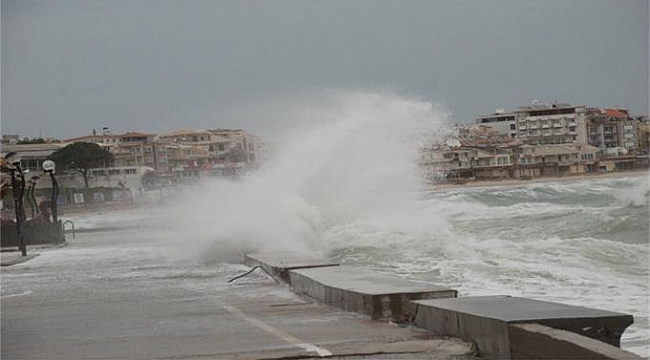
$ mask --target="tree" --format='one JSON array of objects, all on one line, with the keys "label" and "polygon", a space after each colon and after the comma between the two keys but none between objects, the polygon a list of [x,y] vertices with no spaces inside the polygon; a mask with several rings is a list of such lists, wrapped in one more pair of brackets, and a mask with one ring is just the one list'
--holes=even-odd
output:
[{"label": "tree", "polygon": [[111,164],[114,156],[107,150],[94,143],[82,142],[77,142],[63,147],[50,155],[48,158],[56,163],[58,169],[67,169],[75,171],[83,176],[85,187],[88,188],[88,178],[89,170],[94,168],[105,167]]}]

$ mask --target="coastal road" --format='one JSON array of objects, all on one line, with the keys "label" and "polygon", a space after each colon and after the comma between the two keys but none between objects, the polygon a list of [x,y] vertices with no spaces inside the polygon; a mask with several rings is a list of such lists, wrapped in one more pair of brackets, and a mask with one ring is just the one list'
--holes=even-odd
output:
[{"label": "coastal road", "polygon": [[39,255],[23,263],[2,268],[1,277],[2,333],[1,359],[152,359],[185,358],[200,359],[310,357],[380,354],[385,358],[407,358],[472,359],[470,345],[455,339],[440,339],[420,330],[372,321],[362,316],[323,306],[293,294],[286,285],[276,283],[263,274],[254,273],[230,284],[227,280],[249,269],[242,265],[204,261],[184,254],[191,240],[185,239],[172,245],[154,231],[131,229],[81,233],[65,247],[41,250]]}]

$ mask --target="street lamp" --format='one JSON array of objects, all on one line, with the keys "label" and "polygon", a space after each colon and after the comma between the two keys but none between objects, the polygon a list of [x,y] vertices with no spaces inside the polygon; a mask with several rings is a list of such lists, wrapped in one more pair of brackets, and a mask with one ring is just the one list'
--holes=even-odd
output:
[{"label": "street lamp", "polygon": [[23,197],[25,186],[24,174],[20,165],[20,158],[15,156],[15,153],[10,153],[4,156],[8,164],[5,166],[10,170],[13,193],[14,206],[16,222],[16,234],[20,251],[23,257],[27,255],[26,246],[24,236],[24,223],[26,216],[25,217]]},{"label": "street lamp", "polygon": [[56,164],[51,160],[44,160],[43,163],[43,170],[48,173],[50,173],[50,179],[52,179],[52,221],[58,230],[59,224],[59,214],[56,208],[56,201],[59,197],[59,184],[56,180],[54,173],[56,168]]},{"label": "street lamp", "polygon": [[31,208],[31,213],[32,219],[34,218],[37,213],[38,215],[38,209],[35,197],[34,195],[35,189],[36,184],[40,178],[38,175],[33,175],[29,180],[30,186],[29,191],[27,195],[27,198]]}]

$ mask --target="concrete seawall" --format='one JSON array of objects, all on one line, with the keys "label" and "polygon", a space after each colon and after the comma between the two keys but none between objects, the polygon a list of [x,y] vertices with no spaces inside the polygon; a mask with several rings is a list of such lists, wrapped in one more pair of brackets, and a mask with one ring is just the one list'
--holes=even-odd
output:
[{"label": "concrete seawall", "polygon": [[[619,349],[622,332],[633,322],[632,316],[613,312],[517,297],[503,296],[483,296],[481,297],[466,297],[454,299],[441,299],[416,301],[417,311],[414,321],[415,325],[435,333],[441,333],[476,342],[482,356],[501,359],[529,359],[534,352],[536,358],[556,359],[557,354],[544,357],[539,352],[521,344],[528,343],[551,343],[553,338],[548,336],[548,332],[534,331],[529,328],[519,328],[518,324],[538,325],[559,331],[554,334],[563,339],[562,344],[572,344],[565,349],[574,349],[570,352],[563,353],[561,358],[575,358],[572,354],[580,354],[579,348],[591,349],[594,341],[628,354],[626,358],[634,358],[634,354]],[[561,334],[571,333],[577,336],[569,337]]]},{"label": "concrete seawall", "polygon": [[476,344],[480,356],[495,359],[642,359],[636,355],[620,349],[620,338],[625,329],[634,322],[631,315],[530,299],[505,296],[477,297],[456,297],[458,291],[431,284],[410,281],[352,266],[343,266],[320,259],[309,259],[298,254],[284,253],[247,254],[245,263],[250,266],[260,266],[278,279],[287,282],[295,292],[315,299],[324,304],[365,315],[373,319],[414,325],[435,334],[456,337]]},{"label": "concrete seawall", "polygon": [[291,288],[297,293],[306,295],[316,299],[325,304],[337,307],[349,311],[367,315],[376,320],[385,320],[400,323],[406,323],[411,320],[413,313],[413,300],[453,297],[457,296],[457,291],[434,285],[409,281],[370,271],[364,268],[349,266],[302,269],[289,271]]},{"label": "concrete seawall", "polygon": [[641,360],[641,357],[604,342],[600,341],[568,331],[537,324],[513,324],[508,326],[508,335],[510,346],[510,358],[515,359],[604,359],[629,360]]}]

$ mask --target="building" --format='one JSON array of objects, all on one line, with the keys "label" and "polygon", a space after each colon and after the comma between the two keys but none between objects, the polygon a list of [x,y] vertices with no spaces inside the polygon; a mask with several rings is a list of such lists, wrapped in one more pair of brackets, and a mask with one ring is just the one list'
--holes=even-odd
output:
[{"label": "building", "polygon": [[589,144],[597,147],[603,151],[607,156],[616,156],[625,155],[636,150],[638,146],[638,121],[629,116],[628,111],[623,109],[609,108],[597,109],[599,108],[588,109],[588,117],[587,128],[589,136]]},{"label": "building", "polygon": [[[587,172],[606,171],[599,164],[599,149],[590,145],[577,144],[521,145],[515,142],[509,146],[482,148],[467,146],[459,142],[455,145],[447,144],[441,146],[422,149],[420,160],[420,166],[425,176],[431,181],[497,180],[502,179],[529,179],[545,176],[562,176],[580,174]],[[617,162],[616,169],[629,169],[639,166],[634,164],[622,164],[625,159],[621,159]]]},{"label": "building", "polygon": [[544,176],[560,176],[578,174],[595,171],[597,162],[598,148],[589,145],[573,144],[558,145],[522,145],[517,150],[517,170],[513,177],[522,178]]},{"label": "building", "polygon": [[166,144],[168,164],[176,179],[186,181],[192,181],[204,177],[236,177],[253,168],[258,167],[260,156],[260,138],[242,130],[218,129],[211,130],[182,130],[160,135],[157,141]]},{"label": "building", "polygon": [[99,145],[109,145],[114,144],[119,142],[119,136],[110,133],[98,134],[94,131],[92,135],[86,135],[62,140],[63,143],[86,142],[95,143]]},{"label": "building", "polygon": [[234,146],[231,140],[223,137],[218,136],[204,130],[181,130],[159,135],[157,143],[165,146],[167,154],[167,161],[169,168],[176,178],[181,179],[197,179],[204,176],[209,176],[214,165],[225,162],[226,156]]},{"label": "building", "polygon": [[143,167],[152,168],[159,174],[173,174],[177,179],[190,180],[211,176],[232,176],[259,165],[261,155],[259,138],[240,129],[235,130],[225,129],[216,129],[212,130],[180,130],[158,135],[139,132],[130,132],[122,134],[114,134],[108,131],[99,134],[93,130],[93,134],[64,140],[65,143],[80,142],[92,142],[108,149],[114,156],[113,166],[117,168],[136,167]]},{"label": "building", "polygon": [[500,133],[500,134],[507,135],[511,137],[517,137],[516,120],[515,122],[516,114],[512,112],[505,113],[503,109],[497,109],[493,114],[481,116],[475,120],[476,125],[477,124],[488,126],[494,129]]},{"label": "building", "polygon": [[65,144],[59,143],[40,143],[38,144],[2,144],[1,151],[4,153],[14,152],[21,162],[21,168],[24,170],[42,175],[43,171],[42,166],[42,162],[46,160],[54,152],[65,146]]},{"label": "building", "polygon": [[[110,147],[110,149],[114,156],[114,166],[118,167],[133,166],[144,166],[154,168],[159,167],[158,161],[161,156],[165,158],[164,148],[159,149],[154,142],[155,135],[151,134],[136,132],[129,132],[117,136],[118,142]],[[164,154],[159,154],[161,152]]]},{"label": "building", "polygon": [[638,132],[637,131],[638,145],[639,145],[638,150],[646,155],[650,154],[650,122],[647,117],[643,118],[639,118],[637,126]]},{"label": "building", "polygon": [[587,115],[586,106],[574,106],[567,104],[558,104],[544,105],[535,103],[534,105],[520,108],[514,111],[516,119],[517,136],[523,143],[544,145],[547,144],[588,144],[586,123]]},{"label": "building", "polygon": [[246,131],[239,129],[229,130],[231,129],[211,129],[207,131],[214,135],[230,140],[233,145],[233,151],[237,153],[239,157],[237,160],[242,161],[251,166],[259,165],[260,159],[260,145],[261,139],[257,136],[246,132]]},{"label": "building", "polygon": [[462,146],[471,147],[475,147],[485,149],[493,149],[497,147],[511,146],[519,142],[508,134],[504,134],[491,126],[482,124],[467,126],[461,126],[457,128],[458,132],[458,140]]},{"label": "building", "polygon": [[424,149],[421,154],[420,164],[429,180],[479,179],[504,179],[509,177],[509,169],[513,164],[512,153],[506,150],[499,149],[491,151],[461,146],[455,147],[433,148]]},{"label": "building", "polygon": [[156,146],[154,134],[150,134],[138,132],[129,132],[122,134],[114,134],[108,133],[98,134],[94,131],[92,135],[81,136],[64,140],[63,143],[86,142],[95,143],[109,150],[114,157],[114,161],[113,166],[119,167],[132,166],[145,166],[154,168],[165,167],[167,159],[166,148],[162,147]]}]

